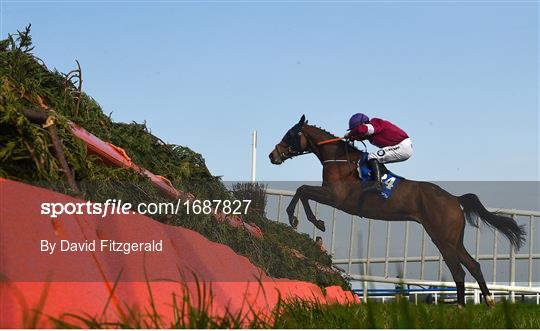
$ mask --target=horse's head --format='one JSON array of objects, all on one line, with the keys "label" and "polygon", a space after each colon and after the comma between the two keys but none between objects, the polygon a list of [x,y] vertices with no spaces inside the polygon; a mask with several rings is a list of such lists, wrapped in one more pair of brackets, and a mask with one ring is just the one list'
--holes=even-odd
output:
[{"label": "horse's head", "polygon": [[303,132],[304,125],[308,123],[307,122],[303,114],[300,121],[287,131],[281,141],[277,144],[273,150],[269,155],[270,161],[273,164],[281,164],[286,160],[293,157],[309,152],[308,142]]}]

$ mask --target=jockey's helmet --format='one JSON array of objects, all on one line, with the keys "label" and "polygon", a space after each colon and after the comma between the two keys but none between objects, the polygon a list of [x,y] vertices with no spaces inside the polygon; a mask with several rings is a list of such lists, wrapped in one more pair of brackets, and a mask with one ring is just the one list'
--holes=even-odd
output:
[{"label": "jockey's helmet", "polygon": [[349,130],[351,130],[357,126],[361,124],[363,124],[368,123],[370,119],[369,118],[368,116],[362,113],[356,113],[350,118],[349,123]]}]

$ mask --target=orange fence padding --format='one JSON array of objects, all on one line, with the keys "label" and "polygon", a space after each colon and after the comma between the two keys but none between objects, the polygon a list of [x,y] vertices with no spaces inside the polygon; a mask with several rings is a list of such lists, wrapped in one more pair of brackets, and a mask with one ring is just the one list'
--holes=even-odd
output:
[{"label": "orange fence padding", "polygon": [[124,150],[114,145],[105,142],[100,139],[74,123],[70,122],[70,126],[72,131],[75,136],[83,141],[87,146],[90,152],[97,155],[108,164],[118,167],[132,167],[132,164],[131,160]]},{"label": "orange fence padding", "polygon": [[[177,199],[185,193],[176,189],[168,179],[162,176],[157,175],[133,163],[131,159],[123,148],[114,145],[104,141],[72,122],[69,123],[73,134],[84,142],[87,146],[90,152],[99,156],[107,164],[118,167],[127,167],[135,170],[143,175],[148,177],[154,186],[166,197],[170,199]],[[256,225],[252,223],[248,224],[243,222],[242,218],[234,215],[226,215],[218,211],[213,215],[214,219],[220,222],[226,221],[230,226],[238,228],[243,228],[251,235],[258,238],[263,238],[263,231]]]},{"label": "orange fence padding", "polygon": [[[172,305],[174,293],[179,303],[183,295],[189,294],[197,305],[197,283],[206,287],[212,291],[211,314],[221,314],[227,311],[248,313],[253,309],[260,317],[268,315],[278,300],[279,295],[284,298],[300,298],[330,303],[359,302],[357,297],[336,286],[328,287],[325,295],[317,285],[307,282],[272,278],[227,246],[209,241],[199,233],[180,227],[165,225],[140,214],[99,216],[95,215],[59,215],[55,220],[41,213],[43,203],[77,203],[81,200],[42,188],[0,178],[0,318],[0,328],[19,328],[27,326],[48,327],[54,326],[46,316],[57,317],[69,313],[92,316],[102,316],[110,321],[127,314],[126,306],[143,311],[150,308],[149,285],[156,309],[166,322],[173,318]],[[63,252],[57,251],[52,254],[41,251],[41,240],[58,244],[62,239],[73,243],[98,242],[105,240],[127,243],[162,241],[162,252],[132,252],[128,254],[96,250],[92,251]],[[35,325],[29,322],[35,308],[41,312]]]}]

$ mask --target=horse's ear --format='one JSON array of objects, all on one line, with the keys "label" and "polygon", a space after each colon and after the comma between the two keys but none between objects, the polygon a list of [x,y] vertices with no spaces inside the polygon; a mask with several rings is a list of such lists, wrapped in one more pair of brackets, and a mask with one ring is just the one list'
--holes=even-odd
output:
[{"label": "horse's ear", "polygon": [[306,123],[305,116],[306,115],[302,115],[301,120],[300,118],[299,124],[303,125],[304,124]]}]

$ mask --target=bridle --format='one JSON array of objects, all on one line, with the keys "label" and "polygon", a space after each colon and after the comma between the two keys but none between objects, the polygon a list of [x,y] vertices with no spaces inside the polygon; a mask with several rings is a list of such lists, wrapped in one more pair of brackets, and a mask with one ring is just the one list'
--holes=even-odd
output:
[{"label": "bridle", "polygon": [[[278,155],[283,159],[289,159],[294,157],[311,153],[312,151],[310,147],[307,149],[303,151],[298,151],[299,147],[300,147],[300,143],[296,141],[292,142],[294,143],[289,143],[287,147],[284,147],[281,142],[275,147],[279,146],[285,150]],[[302,129],[301,129],[296,133],[294,134],[298,135],[298,140],[303,134]]]},{"label": "bridle", "polygon": [[[283,152],[279,154],[280,157],[284,159],[289,159],[298,156],[308,154],[312,152],[311,150],[307,150],[299,152],[294,150],[291,146],[286,147]],[[280,144],[277,145],[280,146],[283,148],[285,148]]]},{"label": "bridle", "polygon": [[[313,147],[335,142],[342,141],[346,138],[337,137],[325,140],[315,143],[306,137],[308,144],[307,148],[303,151],[297,151],[300,147],[300,138],[303,134],[304,136],[303,127],[297,132],[287,134],[293,134],[298,136],[298,140],[294,140],[293,142],[287,142],[289,146],[285,147],[281,142],[275,147],[279,146],[285,150],[278,155],[283,159],[289,159],[294,157],[311,153],[314,151]],[[348,163],[350,173],[352,173],[358,164],[359,161],[354,161],[350,160],[348,145],[345,148],[346,159],[333,159],[323,160],[321,163],[324,167],[326,164],[344,162]],[[363,141],[361,141],[363,145],[367,148]],[[354,163],[353,167],[350,166]]]}]

